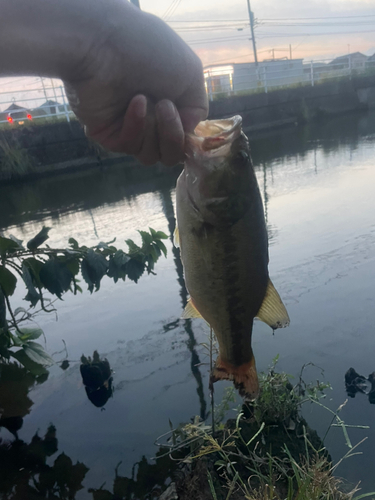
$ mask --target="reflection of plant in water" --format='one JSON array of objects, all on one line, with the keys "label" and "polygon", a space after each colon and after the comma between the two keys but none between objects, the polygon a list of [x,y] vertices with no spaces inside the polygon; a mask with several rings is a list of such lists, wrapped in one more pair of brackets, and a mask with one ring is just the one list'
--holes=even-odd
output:
[{"label": "reflection of plant in water", "polygon": [[[53,249],[48,246],[40,247],[48,238],[49,228],[45,227],[23,247],[22,241],[13,237],[7,238],[0,236],[0,358],[7,359],[13,357],[32,373],[39,375],[46,372],[44,367],[52,365],[54,361],[35,340],[44,334],[40,328],[25,328],[23,323],[32,321],[34,316],[41,311],[48,312],[55,312],[52,301],[44,296],[47,291],[61,300],[63,294],[69,290],[75,294],[82,291],[78,277],[80,272],[90,292],[99,290],[102,278],[107,276],[113,279],[115,283],[120,279],[125,280],[127,276],[132,281],[137,282],[144,272],[153,273],[154,266],[161,254],[166,255],[166,248],[162,240],[168,238],[164,233],[150,228],[150,232],[139,231],[142,239],[142,247],[135,244],[133,240],[126,240],[129,249],[127,253],[113,246],[114,240],[107,243],[102,242],[92,247],[80,246],[74,238],[69,239],[69,249]],[[15,310],[11,307],[10,298],[15,290],[19,278],[27,289],[25,300],[31,304],[29,310],[20,307]],[[41,309],[31,312],[39,302]]]},{"label": "reflection of plant in water", "polygon": [[55,426],[50,425],[43,439],[36,432],[29,445],[20,439],[10,442],[0,441],[0,461],[2,465],[0,469],[0,491],[3,499],[12,500],[23,500],[37,498],[68,500],[74,499],[77,492],[83,488],[82,482],[89,469],[82,463],[78,462],[74,464],[68,456],[62,453],[55,459],[53,465],[46,465],[47,458],[55,454],[58,449]]},{"label": "reflection of plant in water", "polygon": [[97,407],[103,407],[111,396],[113,392],[112,387],[112,371],[107,359],[101,359],[97,351],[94,351],[93,358],[82,355],[81,360],[80,370],[83,382],[85,386],[86,393],[90,401]]},{"label": "reflection of plant in water", "polygon": [[[116,467],[113,485],[113,493],[104,488],[104,484],[100,489],[89,489],[93,496],[93,500],[150,500],[158,498],[161,492],[165,489],[165,485],[173,476],[178,466],[178,462],[170,460],[165,448],[161,448],[156,455],[154,464],[150,464],[144,456],[133,466],[131,478],[118,475],[118,469],[120,464]],[[177,457],[182,458],[183,454],[181,452]]]},{"label": "reflection of plant in water", "polygon": [[35,383],[43,383],[47,376],[42,376],[36,377],[23,367],[21,367],[15,363],[0,363],[0,427],[6,428],[17,437],[17,432],[22,426],[24,417],[28,414],[33,403],[28,396],[29,390],[33,387]]}]

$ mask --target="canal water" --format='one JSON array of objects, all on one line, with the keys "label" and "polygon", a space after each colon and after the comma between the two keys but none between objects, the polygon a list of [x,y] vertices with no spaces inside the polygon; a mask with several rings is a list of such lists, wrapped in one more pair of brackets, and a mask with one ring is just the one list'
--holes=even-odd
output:
[{"label": "canal water", "polygon": [[[367,437],[357,450],[363,454],[344,460],[337,469],[337,474],[353,485],[361,481],[362,492],[375,489],[375,408],[364,393],[349,399],[345,391],[344,374],[350,367],[367,377],[375,368],[375,114],[354,114],[303,126],[290,127],[250,137],[253,160],[264,201],[270,240],[270,275],[288,309],[291,320],[290,328],[273,332],[265,324],[255,322],[253,345],[259,372],[266,370],[279,353],[278,369],[298,378],[302,365],[313,363],[304,370],[305,381],[324,380],[332,385],[323,404],[334,410],[347,401],[339,414],[346,424],[368,426],[348,429],[352,445]],[[67,357],[71,362],[66,370],[53,365],[47,379],[38,383],[11,373],[0,380],[0,406],[7,415],[24,418],[17,437],[29,444],[36,432],[43,438],[51,423],[55,428],[58,442],[46,462],[51,465],[59,454],[64,453],[64,473],[73,475],[70,486],[77,499],[93,499],[92,488],[113,492],[115,477],[137,477],[137,471],[148,470],[148,479],[138,473],[138,493],[152,489],[151,476],[162,472],[142,467],[158,452],[154,440],[169,430],[170,422],[175,426],[198,416],[205,417],[209,409],[207,350],[201,344],[207,341],[208,329],[202,320],[178,320],[186,299],[178,253],[168,239],[168,256],[159,260],[155,269],[157,275],[142,276],[138,284],[129,281],[116,283],[104,278],[100,291],[76,296],[67,293],[56,305],[57,314],[41,314],[35,319],[45,333],[45,347],[57,362]],[[169,175],[158,175],[146,167],[131,168],[119,166],[42,179],[25,184],[0,187],[0,231],[27,241],[44,226],[51,227],[49,245],[61,248],[67,246],[69,237],[74,237],[81,244],[92,245],[115,238],[117,246],[126,250],[125,238],[141,241],[137,231],[150,227],[170,234],[174,224],[175,183],[178,171],[172,169]],[[95,407],[86,396],[79,369],[81,355],[92,356],[94,350],[107,359],[113,371],[113,394],[102,408]],[[308,423],[323,438],[332,419],[330,411],[311,404],[303,410]],[[336,462],[349,451],[341,427],[332,427],[326,438],[325,444]],[[8,480],[8,485],[23,483],[21,466]],[[229,382],[222,382],[215,385],[215,395],[218,402]],[[0,440],[13,440],[14,436],[3,427],[0,431]],[[17,290],[14,305],[22,305],[23,290]]]}]

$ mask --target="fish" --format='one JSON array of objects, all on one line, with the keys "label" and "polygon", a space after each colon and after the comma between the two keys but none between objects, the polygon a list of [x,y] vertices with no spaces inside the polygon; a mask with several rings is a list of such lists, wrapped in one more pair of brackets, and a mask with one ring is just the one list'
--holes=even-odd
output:
[{"label": "fish", "polygon": [[218,342],[219,352],[211,376],[211,382],[227,379],[233,381],[241,396],[252,401],[259,395],[259,384],[254,356],[251,344],[254,318],[258,318],[268,324],[273,330],[288,326],[290,321],[287,311],[269,277],[268,268],[268,237],[262,200],[250,154],[249,142],[242,130],[242,116],[234,116],[226,119],[201,121],[192,134],[186,134],[185,145],[186,160],[176,186],[176,207],[177,223],[173,241],[179,249],[184,270],[185,283],[190,297],[182,315],[183,319],[201,317],[211,326]]}]

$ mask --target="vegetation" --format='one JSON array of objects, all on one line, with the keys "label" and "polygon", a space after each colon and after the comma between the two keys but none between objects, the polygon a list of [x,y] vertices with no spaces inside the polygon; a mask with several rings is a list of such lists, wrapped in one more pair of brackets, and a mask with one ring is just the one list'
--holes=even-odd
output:
[{"label": "vegetation", "polygon": [[[113,245],[115,240],[105,243],[101,242],[94,247],[80,246],[74,238],[69,238],[69,247],[60,249],[52,248],[45,244],[50,228],[45,227],[24,246],[23,242],[12,236],[8,238],[0,236],[0,359],[7,360],[14,358],[33,374],[40,375],[46,372],[46,368],[55,362],[36,340],[44,334],[41,329],[32,326],[35,315],[43,311],[49,313],[56,311],[53,303],[62,298],[63,294],[69,291],[75,294],[82,291],[80,278],[82,277],[91,293],[99,290],[104,275],[116,281],[127,278],[136,283],[144,273],[153,273],[154,266],[161,254],[166,255],[166,248],[162,240],[168,238],[164,233],[150,228],[150,232],[139,231],[142,239],[142,246],[138,246],[132,239],[125,240],[128,247],[127,253]],[[14,311],[10,301],[19,283],[23,283],[27,293],[24,299],[29,303],[29,308],[18,307]]]},{"label": "vegetation", "polygon": [[[213,434],[211,428],[197,418],[192,424],[178,426],[160,439],[168,437],[166,443],[157,443],[169,448],[168,452],[173,459],[175,453],[185,449],[184,463],[189,463],[190,472],[176,483],[179,500],[194,498],[198,500],[324,500],[356,500],[375,495],[375,492],[356,496],[357,488],[344,493],[342,481],[334,476],[338,463],[334,467],[324,443],[301,416],[300,407],[310,401],[323,406],[320,400],[325,397],[324,391],[331,386],[325,383],[305,384],[301,377],[296,385],[292,386],[286,374],[275,372],[276,358],[268,373],[261,376],[261,393],[256,402],[244,404],[238,412],[237,418],[222,422],[217,432]],[[342,460],[354,455],[355,448],[349,438],[346,425],[339,415],[343,405],[336,411],[328,410],[334,415],[331,424],[342,428],[349,450]],[[223,414],[223,408],[228,408],[228,402],[232,400],[233,390],[229,389],[215,413]]]},{"label": "vegetation", "polygon": [[16,142],[12,145],[4,135],[0,141],[0,178],[7,179],[18,177],[29,173],[33,171],[33,163],[28,155],[27,150],[24,149]]}]

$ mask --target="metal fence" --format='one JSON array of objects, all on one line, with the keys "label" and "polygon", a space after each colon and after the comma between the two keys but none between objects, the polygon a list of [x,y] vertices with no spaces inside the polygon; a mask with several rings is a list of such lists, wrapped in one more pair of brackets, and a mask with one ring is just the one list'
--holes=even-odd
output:
[{"label": "metal fence", "polygon": [[273,89],[301,85],[315,85],[329,80],[341,78],[350,78],[355,75],[375,74],[375,61],[361,55],[357,56],[353,54],[332,60],[313,60],[306,62],[302,59],[278,59],[259,62],[257,66],[253,63],[244,63],[221,66],[205,67],[205,83],[207,92],[211,101],[215,98],[259,92],[268,92]]},{"label": "metal fence", "polygon": [[[302,85],[315,85],[325,81],[341,78],[350,78],[355,75],[368,74],[375,74],[375,60],[358,53],[344,56],[331,60],[313,60],[306,62],[302,59],[278,59],[259,62],[257,66],[253,63],[230,64],[210,67],[205,67],[205,85],[210,100],[221,97],[259,92],[268,92],[273,89]],[[73,115],[68,102],[62,82],[54,78],[32,78],[0,79],[0,124],[21,125],[28,121],[49,118],[63,119],[69,121]]]},{"label": "metal fence", "polygon": [[61,118],[69,122],[73,114],[70,108],[62,82],[56,79],[44,78],[26,78],[4,79],[0,87],[0,124],[9,124],[9,126],[20,124],[30,121],[51,118]]}]

